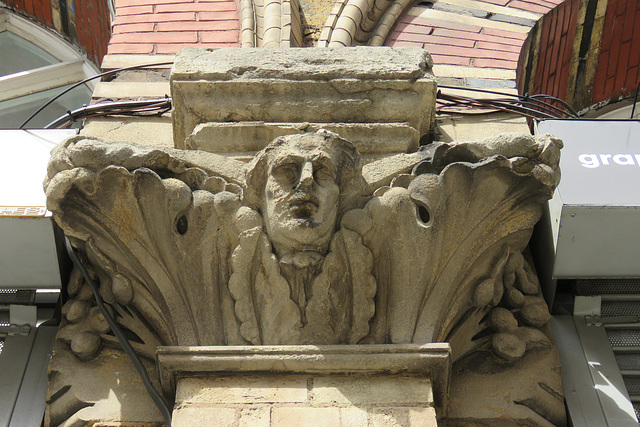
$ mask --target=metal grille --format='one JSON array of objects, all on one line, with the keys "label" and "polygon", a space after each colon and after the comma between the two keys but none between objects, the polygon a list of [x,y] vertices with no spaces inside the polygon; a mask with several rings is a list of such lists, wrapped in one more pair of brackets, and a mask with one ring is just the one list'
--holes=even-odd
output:
[{"label": "metal grille", "polygon": [[608,336],[610,343],[613,348],[618,347],[636,347],[640,346],[640,329],[605,329]]},{"label": "metal grille", "polygon": [[630,396],[640,396],[640,377],[634,376],[624,376],[623,379]]},{"label": "metal grille", "polygon": [[635,412],[637,418],[640,419],[640,402],[634,402],[632,403],[634,408]]},{"label": "metal grille", "polygon": [[2,289],[0,289],[0,305],[15,304],[32,304],[35,299],[35,291],[33,290]]},{"label": "metal grille", "polygon": [[586,280],[575,280],[576,294],[579,295],[591,295],[614,294],[640,294],[640,279],[590,279]]},{"label": "metal grille", "polygon": [[617,362],[621,370],[640,370],[640,352],[638,353],[616,353],[615,356]]},{"label": "metal grille", "polygon": [[4,343],[4,339],[2,338],[0,338],[0,354],[1,354],[3,349]]},{"label": "metal grille", "polygon": [[640,301],[602,301],[601,306],[601,316],[640,316]]},{"label": "metal grille", "polygon": [[0,326],[9,326],[10,324],[10,311],[8,310],[0,310]]}]

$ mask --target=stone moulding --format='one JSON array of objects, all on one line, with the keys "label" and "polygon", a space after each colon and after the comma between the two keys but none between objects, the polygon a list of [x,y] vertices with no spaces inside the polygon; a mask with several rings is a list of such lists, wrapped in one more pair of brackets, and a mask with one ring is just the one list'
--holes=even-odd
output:
[{"label": "stone moulding", "polygon": [[356,374],[377,375],[408,374],[428,376],[432,383],[435,404],[438,414],[446,413],[452,362],[451,347],[446,343],[427,344],[382,345],[276,346],[187,346],[159,347],[156,352],[157,365],[163,390],[168,396],[174,395],[177,383],[181,377],[198,376],[212,376],[230,374],[314,374],[327,375]]},{"label": "stone moulding", "polygon": [[[371,131],[366,125],[376,124],[401,125],[413,128],[419,138],[430,132],[434,122],[436,85],[430,54],[419,48],[356,47],[331,49],[222,49],[214,51],[187,47],[177,57],[171,74],[171,89],[174,108],[172,115],[175,148],[195,148],[217,153],[216,144],[231,145],[239,143],[236,139],[229,139],[228,123],[246,124],[250,122],[296,126],[305,123],[339,125],[344,128],[351,126],[348,138],[353,141],[370,137]],[[209,126],[209,144],[185,147],[187,139],[198,125],[205,123]],[[212,134],[217,124],[221,127],[217,135]],[[415,147],[416,137],[412,138],[408,145]]]}]

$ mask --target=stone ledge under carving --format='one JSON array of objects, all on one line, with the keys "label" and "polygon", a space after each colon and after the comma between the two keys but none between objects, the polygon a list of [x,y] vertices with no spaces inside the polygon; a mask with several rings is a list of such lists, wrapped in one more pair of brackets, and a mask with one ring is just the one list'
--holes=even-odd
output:
[{"label": "stone ledge under carving", "polygon": [[277,375],[304,374],[337,375],[349,374],[354,375],[422,375],[431,379],[436,409],[445,413],[449,388],[452,359],[449,343],[436,343],[420,345],[411,344],[397,345],[274,346],[204,346],[182,347],[159,347],[156,352],[157,364],[164,393],[173,394],[180,377],[199,376],[212,376],[228,374],[252,374],[265,373]]}]

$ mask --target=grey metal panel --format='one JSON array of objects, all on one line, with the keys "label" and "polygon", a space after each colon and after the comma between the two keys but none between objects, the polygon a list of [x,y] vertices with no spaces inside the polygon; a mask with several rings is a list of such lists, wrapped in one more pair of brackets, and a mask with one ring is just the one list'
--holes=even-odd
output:
[{"label": "grey metal panel", "polygon": [[47,369],[55,337],[57,331],[57,327],[51,326],[41,326],[36,329],[37,333],[20,390],[14,408],[9,427],[16,427],[39,426],[42,421],[45,409],[45,403],[47,387]]},{"label": "grey metal panel", "polygon": [[571,421],[574,427],[602,427],[608,425],[600,405],[600,401],[594,386],[588,364],[584,354],[581,350],[581,345],[572,316],[552,316],[551,323],[561,363],[563,388]]},{"label": "grey metal panel", "polygon": [[564,203],[568,205],[633,206],[640,206],[640,192],[636,188],[636,184],[640,179],[640,121],[568,120],[550,120],[542,122],[538,125],[538,133],[552,133],[565,141],[560,163],[562,174],[562,180],[558,188]]},{"label": "grey metal panel", "polygon": [[0,427],[8,427],[24,375],[36,334],[35,330],[33,327],[28,336],[6,336],[2,353],[0,353]]},{"label": "grey metal panel", "polygon": [[59,266],[54,234],[54,226],[52,217],[0,217],[0,288],[13,288],[17,289],[26,288],[32,289],[43,288],[52,288],[59,289],[61,285]]},{"label": "grey metal panel", "polygon": [[561,215],[553,277],[557,279],[564,278],[617,278],[640,277],[640,227],[640,207],[632,206],[578,206],[564,205]]},{"label": "grey metal panel", "polygon": [[606,421],[605,425],[613,427],[638,427],[638,420],[635,414],[635,410],[631,402],[624,382],[611,347],[604,326],[587,326],[583,316],[574,316],[574,323],[588,367],[590,376]]}]

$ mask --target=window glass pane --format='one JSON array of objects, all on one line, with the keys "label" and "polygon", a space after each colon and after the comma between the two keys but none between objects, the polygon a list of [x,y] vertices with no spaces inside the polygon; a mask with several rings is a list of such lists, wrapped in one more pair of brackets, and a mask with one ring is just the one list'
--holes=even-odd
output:
[{"label": "window glass pane", "polygon": [[61,62],[53,56],[34,44],[8,31],[4,31],[0,33],[0,58],[5,58],[0,61],[0,76],[3,76],[58,63]]},{"label": "window glass pane", "polygon": [[[17,128],[34,112],[52,98],[70,86],[68,85],[21,97],[5,101],[0,102],[0,129],[13,129]],[[85,85],[81,85],[63,96],[47,107],[35,117],[27,124],[26,128],[41,128],[64,114],[69,110],[77,109],[90,102],[91,96],[91,90]]]}]

